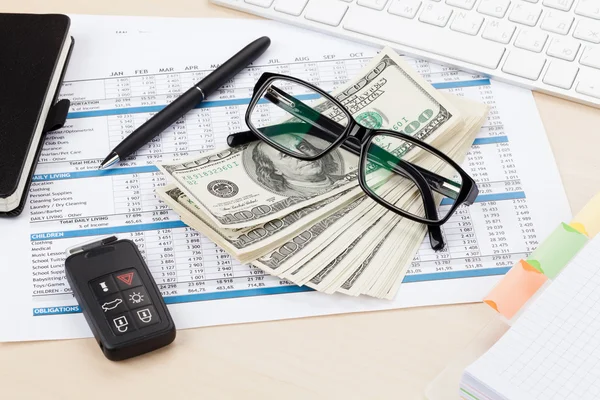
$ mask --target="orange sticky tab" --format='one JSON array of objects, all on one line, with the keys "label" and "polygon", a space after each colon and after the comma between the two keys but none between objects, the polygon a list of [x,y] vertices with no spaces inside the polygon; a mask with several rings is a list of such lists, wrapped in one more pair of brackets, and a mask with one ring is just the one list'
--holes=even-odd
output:
[{"label": "orange sticky tab", "polygon": [[548,279],[545,275],[541,273],[523,259],[511,268],[511,269],[497,285],[492,290],[483,301],[508,319],[511,319],[519,310],[537,291]]}]

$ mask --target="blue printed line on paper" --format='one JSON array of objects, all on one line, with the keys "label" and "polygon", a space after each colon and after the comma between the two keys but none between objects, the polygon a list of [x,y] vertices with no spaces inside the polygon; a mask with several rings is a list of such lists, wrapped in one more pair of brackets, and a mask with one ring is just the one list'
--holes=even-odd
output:
[{"label": "blue printed line on paper", "polygon": [[431,281],[462,278],[479,277],[503,275],[509,271],[511,267],[499,267],[493,268],[472,269],[461,271],[453,271],[424,274],[406,275],[402,282],[405,283],[409,283]]},{"label": "blue printed line on paper", "polygon": [[[219,292],[204,293],[170,296],[164,298],[165,304],[178,304],[190,302],[206,301],[258,296],[284,294],[310,292],[314,290],[306,286],[285,286],[262,288],[240,290]],[[81,308],[77,305],[72,306],[63,306],[51,307],[33,308],[33,316],[55,315],[81,313]]]},{"label": "blue printed line on paper", "polygon": [[[149,106],[129,107],[104,110],[96,110],[71,112],[67,116],[68,119],[76,119],[94,117],[120,115],[126,114],[149,113],[159,112],[167,106],[165,105],[159,105],[155,106]],[[194,107],[194,109],[209,108],[222,107],[240,105],[246,105],[250,103],[251,98],[240,98],[240,99],[205,101],[200,103]],[[305,94],[295,96],[300,100],[312,100],[321,97],[319,94]],[[263,104],[268,101],[265,99],[261,99],[258,104]]]},{"label": "blue printed line on paper", "polygon": [[63,306],[49,307],[33,308],[33,316],[57,315],[65,314],[69,314],[80,313],[81,309],[79,305],[75,305],[71,306]]},{"label": "blue printed line on paper", "polygon": [[[104,110],[75,111],[68,113],[67,118],[72,119],[129,114],[146,113],[158,112],[163,109],[167,105],[156,105],[150,106],[128,107]],[[442,82],[431,84],[435,89],[444,89],[479,86],[490,85],[490,79],[478,79],[478,80],[447,82]],[[246,105],[250,103],[251,98],[241,98],[238,99],[206,101],[199,104],[194,108],[208,108],[241,105]],[[319,98],[319,94],[296,95],[299,100],[309,100]]]},{"label": "blue printed line on paper", "polygon": [[114,234],[163,229],[169,229],[185,227],[188,226],[181,221],[164,221],[166,222],[161,222],[142,224],[97,228],[58,232],[37,233],[29,235],[32,241],[39,241],[46,240],[70,238],[90,236]]},{"label": "blue printed line on paper", "polygon": [[437,89],[446,89],[468,87],[490,85],[490,80],[486,78],[482,79],[465,81],[441,82],[437,83],[433,83],[432,86]]},{"label": "blue printed line on paper", "polygon": [[[526,198],[525,192],[521,191],[517,191],[513,192],[509,192],[492,194],[483,194],[478,196],[475,201],[476,203],[492,201],[497,201],[517,199],[522,199]],[[444,198],[441,203],[441,205],[452,205],[454,201],[449,198]]]},{"label": "blue printed line on paper", "polygon": [[204,293],[183,295],[171,296],[164,298],[166,304],[177,304],[189,302],[204,301],[225,299],[257,296],[264,295],[282,294],[308,292],[314,290],[306,286],[282,286],[278,287],[263,288],[239,290],[227,292],[220,292]]},{"label": "blue printed line on paper", "polygon": [[509,141],[507,136],[495,136],[497,137],[476,138],[473,143],[473,145],[483,145],[487,144],[504,143],[508,143]]},{"label": "blue printed line on paper", "polygon": [[[177,304],[193,302],[217,300],[269,295],[285,294],[309,292],[315,291],[307,286],[281,286],[274,287],[218,292],[204,293],[170,296],[164,298],[165,304]],[[497,268],[474,269],[463,271],[453,271],[427,274],[409,275],[404,278],[403,283],[410,283],[474,277],[481,277],[503,275],[509,271],[510,267],[501,267]],[[33,308],[33,316],[55,315],[78,313],[82,311],[78,305],[72,306],[65,306]]]},{"label": "blue printed line on paper", "polygon": [[40,174],[34,175],[32,179],[34,182],[43,181],[73,179],[108,176],[121,175],[140,173],[147,173],[159,171],[157,167],[153,165],[147,165],[149,166],[130,167],[106,169],[107,170],[92,170],[61,173],[45,174]]}]

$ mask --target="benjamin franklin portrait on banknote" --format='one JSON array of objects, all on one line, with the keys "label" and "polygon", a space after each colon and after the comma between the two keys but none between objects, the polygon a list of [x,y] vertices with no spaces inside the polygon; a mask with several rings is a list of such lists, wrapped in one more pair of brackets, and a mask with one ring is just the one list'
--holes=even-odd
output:
[{"label": "benjamin franklin portrait on banknote", "polygon": [[[324,193],[331,189],[336,181],[343,179],[344,161],[338,149],[315,161],[306,161],[295,158],[282,153],[263,142],[258,141],[251,144],[246,150],[243,159],[245,168],[251,178],[265,188],[277,194],[285,196],[304,196],[308,194],[319,194]],[[317,154],[317,149],[307,138],[292,134],[288,134],[285,138],[278,138],[279,143],[287,147],[293,148],[308,155]]]}]

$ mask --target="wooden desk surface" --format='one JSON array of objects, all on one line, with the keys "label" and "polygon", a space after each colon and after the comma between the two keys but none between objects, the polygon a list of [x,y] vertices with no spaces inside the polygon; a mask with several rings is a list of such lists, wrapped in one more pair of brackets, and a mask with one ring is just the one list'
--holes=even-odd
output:
[{"label": "wooden desk surface", "polygon": [[[26,343],[0,344],[0,399],[109,399],[112,395],[125,400],[190,398],[199,399],[228,398],[283,398],[287,399],[326,398],[422,399],[425,387],[460,349],[464,348],[493,315],[481,304],[422,308],[195,329],[180,331],[177,340],[168,348],[140,358],[113,364],[103,358],[93,339]],[[577,212],[600,188],[600,111],[536,93],[536,100],[555,155],[573,212]],[[0,12],[56,12],[67,13],[188,17],[249,17],[244,14],[211,5],[207,0],[3,0],[0,4]]]}]

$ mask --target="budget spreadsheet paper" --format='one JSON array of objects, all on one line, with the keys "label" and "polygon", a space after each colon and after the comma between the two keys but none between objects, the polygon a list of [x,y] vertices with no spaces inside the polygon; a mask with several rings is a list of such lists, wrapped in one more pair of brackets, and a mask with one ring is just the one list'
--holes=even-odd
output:
[{"label": "budget spreadsheet paper", "polygon": [[600,338],[597,333],[600,328],[600,236],[596,235],[580,252],[519,318],[507,333],[485,354],[467,368],[466,373],[472,378],[467,382],[462,382],[461,395],[467,399],[488,398],[476,389],[483,387],[491,388],[499,397],[514,400],[591,400],[600,398]]},{"label": "budget spreadsheet paper", "polygon": [[[411,266],[396,299],[392,301],[317,293],[271,276],[252,266],[241,265],[202,235],[187,227],[158,199],[154,189],[167,183],[154,164],[159,161],[193,157],[201,152],[226,147],[226,135],[245,129],[244,115],[255,82],[263,72],[270,71],[296,76],[330,91],[352,78],[377,53],[377,49],[269,21],[124,17],[72,16],[72,33],[77,43],[59,96],[73,101],[65,128],[47,135],[30,191],[27,208],[20,217],[0,222],[1,266],[0,294],[5,305],[0,341],[85,337],[91,335],[64,275],[65,248],[110,234],[135,241],[146,259],[178,328],[192,327],[406,307],[479,301],[512,265],[527,254],[561,221],[570,219],[568,203],[531,92],[488,80],[484,77],[408,58],[408,62],[439,90],[490,104],[489,118],[474,143],[464,167],[479,184],[480,194],[475,205],[461,208],[443,228],[448,249],[437,253],[424,243]],[[199,106],[137,152],[135,156],[104,172],[97,167],[108,152],[134,129],[248,43],[265,34],[273,40],[268,52]]]}]

